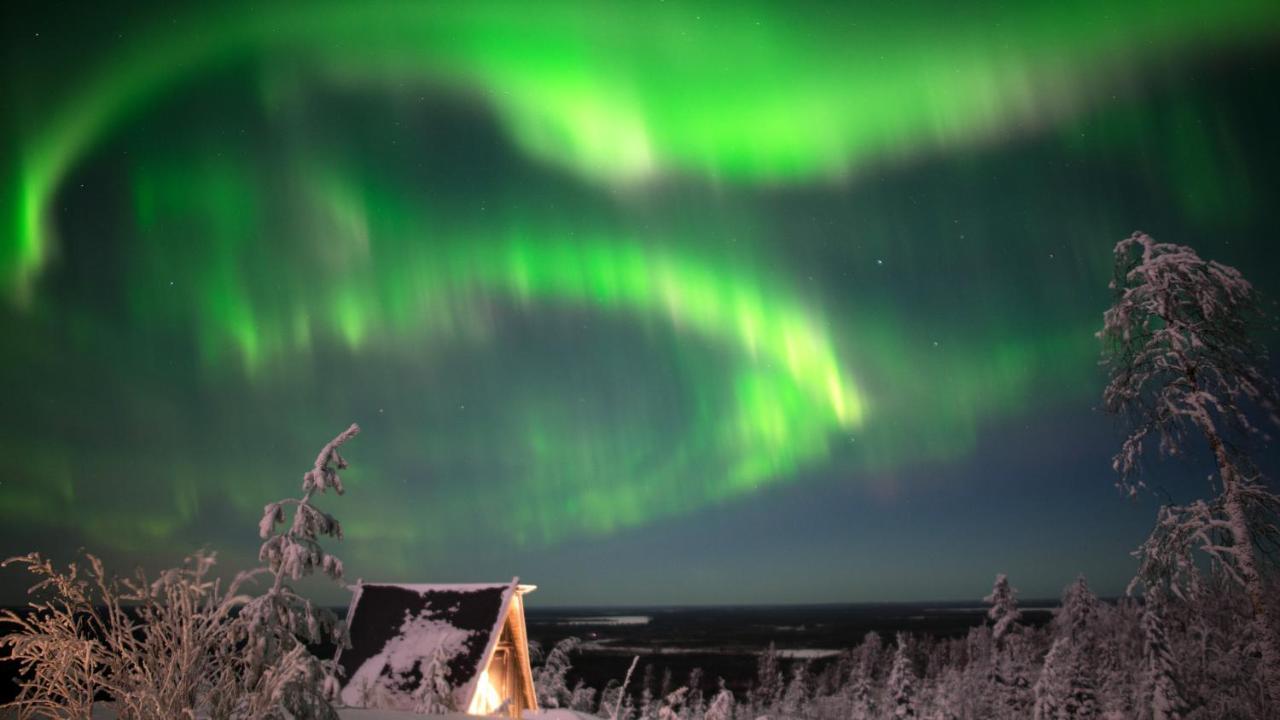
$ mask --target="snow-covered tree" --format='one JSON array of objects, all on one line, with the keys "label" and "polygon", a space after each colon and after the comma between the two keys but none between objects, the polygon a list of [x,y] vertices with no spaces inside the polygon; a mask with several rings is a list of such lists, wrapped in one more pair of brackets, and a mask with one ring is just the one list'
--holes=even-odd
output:
[{"label": "snow-covered tree", "polygon": [[1069,656],[1071,651],[1068,639],[1063,636],[1055,640],[1046,656],[1038,679],[1034,688],[1035,701],[1033,715],[1035,720],[1057,720],[1061,715],[1067,692],[1065,675],[1070,662]]},{"label": "snow-covered tree", "polygon": [[896,647],[888,680],[888,692],[894,718],[917,718],[916,696],[917,692],[917,679],[907,651],[907,639],[905,633],[898,633]]},{"label": "snow-covered tree", "polygon": [[559,708],[570,707],[574,695],[567,685],[567,676],[572,666],[570,655],[580,647],[582,641],[576,637],[568,637],[557,643],[547,655],[543,665],[534,671],[534,680],[539,706],[547,708]]},{"label": "snow-covered tree", "polygon": [[1183,720],[1188,710],[1178,677],[1178,661],[1174,654],[1165,625],[1164,600],[1159,591],[1150,591],[1146,597],[1146,603],[1141,621],[1144,635],[1144,669],[1142,681],[1143,696],[1138,716],[1143,720]]},{"label": "snow-covered tree", "polygon": [[731,691],[726,688],[723,677],[719,681],[719,689],[708,706],[704,716],[704,720],[732,720],[734,714],[735,700]]},{"label": "snow-covered tree", "polygon": [[698,718],[705,712],[706,704],[703,689],[703,670],[699,667],[691,670],[686,685],[689,689],[685,704],[686,713],[687,717]]},{"label": "snow-covered tree", "polygon": [[[321,661],[310,653],[306,646],[327,640],[339,644],[346,643],[346,628],[331,611],[319,607],[295,592],[288,583],[319,571],[339,582],[343,575],[343,563],[319,544],[322,537],[342,538],[339,521],[313,504],[314,497],[331,489],[340,495],[344,490],[338,471],[349,467],[338,449],[361,431],[354,423],[320,449],[311,469],[302,476],[302,497],[285,499],[265,505],[258,532],[263,541],[259,555],[273,579],[269,591],[249,601],[241,611],[235,629],[237,641],[245,643],[246,666],[242,678],[244,693],[237,701],[246,706],[235,711],[270,720],[286,717],[335,719],[337,715],[327,701],[337,689],[332,661]],[[287,528],[277,533],[276,526],[286,522],[288,507],[294,510]]]},{"label": "snow-covered tree", "polygon": [[861,672],[870,680],[879,677],[879,670],[884,652],[884,642],[880,635],[874,631],[870,631],[864,636],[863,641],[858,647],[857,656],[857,662]]},{"label": "snow-covered tree", "polygon": [[655,698],[654,687],[654,665],[646,664],[641,687],[640,705],[637,709],[640,720],[655,720],[659,705]]},{"label": "snow-covered tree", "polygon": [[666,694],[663,698],[657,713],[658,720],[679,720],[683,717],[689,689],[685,686]]},{"label": "snow-covered tree", "polygon": [[808,662],[795,662],[792,667],[792,676],[783,694],[780,706],[780,712],[783,717],[799,717],[803,715],[811,694],[809,666]]},{"label": "snow-covered tree", "polygon": [[849,674],[845,691],[847,698],[846,704],[849,710],[850,720],[870,720],[876,716],[877,711],[875,677],[882,650],[882,640],[876,632],[868,632],[854,655],[854,662]]},{"label": "snow-covered tree", "polygon": [[757,675],[752,697],[756,712],[767,713],[771,711],[781,699],[784,688],[780,659],[775,644],[771,642],[765,652],[761,654],[757,662]]},{"label": "snow-covered tree", "polygon": [[1124,598],[1114,603],[1100,602],[1098,619],[1094,633],[1094,649],[1092,656],[1098,682],[1098,696],[1104,717],[1133,718],[1136,713],[1137,689],[1140,679],[1134,669],[1143,665],[1142,606],[1131,598]]},{"label": "snow-covered tree", "polygon": [[457,710],[453,695],[453,689],[448,677],[448,658],[443,651],[443,645],[439,645],[426,665],[421,671],[422,676],[418,686],[412,695],[414,702],[414,712],[421,714],[436,715],[446,714]]},{"label": "snow-covered tree", "polygon": [[1277,384],[1268,373],[1267,353],[1253,335],[1263,316],[1257,293],[1236,268],[1200,258],[1190,247],[1157,242],[1144,233],[1135,233],[1115,246],[1114,303],[1104,314],[1103,358],[1112,375],[1103,397],[1107,411],[1127,415],[1133,427],[1114,460],[1121,487],[1133,493],[1143,484],[1135,473],[1149,438],[1155,438],[1162,455],[1179,455],[1189,451],[1190,434],[1203,438],[1217,466],[1217,480],[1211,501],[1163,511],[1156,533],[1142,548],[1141,581],[1149,585],[1167,584],[1173,571],[1191,572],[1185,560],[1193,547],[1205,552],[1243,586],[1249,598],[1262,643],[1263,669],[1275,702],[1280,694],[1280,650],[1276,619],[1265,588],[1258,543],[1278,538],[1275,521],[1280,499],[1261,482],[1242,440],[1269,440],[1257,418],[1279,425]]},{"label": "snow-covered tree", "polygon": [[616,708],[620,707],[622,697],[621,682],[616,679],[610,679],[600,691],[596,714],[600,717],[605,718],[612,718]]},{"label": "snow-covered tree", "polygon": [[1017,590],[1010,586],[1007,576],[1002,573],[997,575],[992,591],[983,601],[989,605],[987,616],[993,623],[993,638],[999,644],[1007,633],[1015,630],[1021,617],[1016,598]]},{"label": "snow-covered tree", "polygon": [[1059,717],[1083,720],[1093,720],[1100,716],[1100,708],[1097,696],[1096,677],[1091,660],[1078,646],[1071,649],[1066,680],[1066,694]]},{"label": "snow-covered tree", "polygon": [[1059,609],[1055,614],[1052,623],[1052,629],[1057,637],[1067,637],[1075,646],[1087,646],[1092,644],[1095,630],[1100,614],[1100,603],[1097,597],[1088,586],[1085,576],[1081,573],[1072,584],[1064,588]]},{"label": "snow-covered tree", "polygon": [[951,667],[938,677],[935,684],[932,718],[936,720],[960,720],[964,715],[963,703],[964,683],[964,677],[958,668]]}]

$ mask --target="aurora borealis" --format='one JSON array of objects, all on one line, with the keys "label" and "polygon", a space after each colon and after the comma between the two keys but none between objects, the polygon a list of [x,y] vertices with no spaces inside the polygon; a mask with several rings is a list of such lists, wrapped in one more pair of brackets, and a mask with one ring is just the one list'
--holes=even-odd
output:
[{"label": "aurora borealis", "polygon": [[[1239,267],[1274,298],[1278,103],[1266,80],[1280,67],[1280,10],[1271,2],[766,4],[760,3],[416,3],[138,4],[128,8],[18,6],[6,11],[0,255],[0,376],[6,400],[0,442],[9,467],[0,482],[0,552],[95,550],[120,563],[168,564],[207,543],[231,566],[247,562],[261,505],[291,492],[317,447],[353,420],[365,431],[349,448],[348,495],[323,501],[347,529],[338,553],[364,579],[467,581],[523,576],[559,603],[879,600],[969,597],[1006,571],[1030,594],[1051,594],[1081,570],[1105,591],[1118,591],[1156,504],[1125,504],[1111,488],[1112,421],[1093,410],[1102,386],[1094,334],[1105,308],[1111,244],[1138,227]],[[1168,492],[1189,492],[1200,468],[1168,465]]]}]

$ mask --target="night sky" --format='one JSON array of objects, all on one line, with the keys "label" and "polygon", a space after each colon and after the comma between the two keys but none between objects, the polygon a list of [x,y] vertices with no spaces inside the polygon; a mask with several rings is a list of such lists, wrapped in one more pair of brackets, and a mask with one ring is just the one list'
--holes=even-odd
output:
[{"label": "night sky", "polygon": [[[227,570],[251,563],[262,504],[295,493],[319,446],[353,421],[365,429],[348,447],[347,495],[320,501],[344,523],[346,541],[332,546],[354,581],[533,581],[538,604],[815,602],[979,598],[1002,571],[1028,596],[1053,596],[1081,571],[1102,594],[1122,592],[1160,500],[1201,494],[1209,464],[1192,460],[1148,467],[1149,494],[1123,499],[1109,465],[1124,428],[1099,411],[1098,340],[1114,243],[1137,228],[1241,268],[1268,295],[1279,298],[1280,5],[1267,1],[1028,3],[275,3],[196,8],[15,3],[3,10],[0,278],[0,556],[37,549],[63,560],[83,546],[122,569],[170,566],[201,545],[218,550]],[[0,602],[20,601],[23,577],[0,574]]]}]

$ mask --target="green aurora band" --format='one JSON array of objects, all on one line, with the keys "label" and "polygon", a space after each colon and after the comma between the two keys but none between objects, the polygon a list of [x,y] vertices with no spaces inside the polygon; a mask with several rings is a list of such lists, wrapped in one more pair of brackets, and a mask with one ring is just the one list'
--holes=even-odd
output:
[{"label": "green aurora band", "polygon": [[841,11],[798,3],[713,3],[706,7],[605,2],[587,12],[576,2],[540,3],[535,17],[520,3],[291,3],[189,18],[162,28],[102,62],[70,95],[51,109],[28,111],[18,164],[9,187],[12,223],[0,251],[0,278],[21,294],[47,259],[53,235],[45,220],[50,199],[73,164],[108,132],[165,90],[207,69],[249,58],[297,64],[332,82],[396,83],[402,81],[476,88],[486,97],[520,147],[532,155],[592,177],[628,182],[671,170],[727,180],[778,182],[850,176],[869,161],[908,157],[931,150],[980,141],[1007,127],[1039,124],[1077,109],[1140,64],[1189,49],[1274,34],[1280,12],[1267,0],[1221,2],[1021,3],[1014,9],[976,4],[935,7],[915,2]]},{"label": "green aurora band", "polygon": [[[0,241],[0,284],[14,317],[63,339],[41,282],[57,272],[54,203],[83,162],[190,85],[252,70],[263,115],[280,120],[292,145],[262,158],[225,139],[131,157],[121,175],[127,179],[120,314],[66,311],[85,331],[84,347],[176,343],[193,348],[194,373],[213,395],[258,395],[269,409],[310,397],[305,384],[322,376],[317,356],[400,361],[411,370],[507,349],[501,334],[531,318],[587,315],[648,333],[640,347],[672,349],[670,391],[683,393],[680,422],[643,402],[578,414],[565,408],[564,383],[534,388],[505,376],[483,406],[492,415],[431,436],[446,421],[422,408],[412,422],[362,436],[351,509],[337,511],[371,564],[411,569],[426,549],[465,529],[532,546],[641,526],[826,470],[870,483],[900,466],[952,460],[973,452],[980,423],[1010,418],[1027,407],[1038,369],[1050,363],[1057,385],[1038,391],[1042,404],[1073,396],[1091,373],[1090,319],[1048,317],[1034,339],[1002,325],[948,331],[946,318],[924,323],[885,301],[834,309],[788,274],[786,253],[769,248],[748,200],[654,229],[644,220],[644,207],[670,183],[719,189],[853,186],[871,169],[1046,130],[1178,55],[1275,37],[1280,9],[1274,2],[1087,2],[1071,4],[822,7],[788,3],[681,5],[542,3],[531,18],[524,3],[288,3],[194,15],[143,32],[99,58],[61,91],[23,105],[2,196],[11,218]],[[430,95],[469,98],[487,109],[511,146],[545,171],[599,192],[582,218],[525,208],[484,215],[384,177],[291,126],[308,99],[356,91],[393,100]],[[127,452],[36,447],[22,471],[39,482],[6,495],[0,520],[25,526],[78,528],[89,541],[132,551],[182,534],[217,494],[247,518],[279,492],[236,472],[232,459],[192,462],[183,453],[206,441],[196,429],[170,429],[172,437],[141,459]],[[237,422],[234,403],[190,412],[246,436],[283,435],[285,469],[347,417],[355,394],[336,392],[331,404],[315,400],[301,419],[275,409]],[[430,523],[399,492],[381,452],[428,475],[451,468],[484,467],[485,498],[448,483],[431,498]],[[108,477],[135,477],[149,501],[100,515],[80,499],[105,497],[77,476],[89,464]],[[126,425],[199,424],[157,400]],[[495,205],[518,206],[525,189],[504,186]],[[425,380],[406,391],[405,407],[435,389]],[[511,517],[489,518],[485,504],[510,508]],[[148,382],[142,370],[116,369],[132,382]],[[5,439],[7,455],[20,455],[21,439]],[[708,237],[740,241],[731,251]],[[1203,176],[1192,155],[1187,174]]]}]

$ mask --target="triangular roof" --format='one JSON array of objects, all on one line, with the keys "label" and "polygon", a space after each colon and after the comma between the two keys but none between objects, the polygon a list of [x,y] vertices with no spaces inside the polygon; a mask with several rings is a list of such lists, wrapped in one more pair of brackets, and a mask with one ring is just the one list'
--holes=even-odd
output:
[{"label": "triangular roof", "polygon": [[513,603],[519,595],[535,589],[514,579],[508,584],[429,584],[361,583],[355,585],[347,619],[352,647],[341,649],[335,659],[342,671],[342,703],[351,706],[365,706],[370,701],[388,709],[413,709],[413,694],[432,660],[439,652],[448,669],[446,677],[453,692],[453,703],[464,712],[472,701],[480,675],[489,662]]}]

